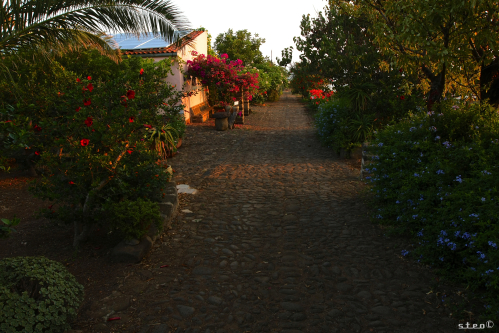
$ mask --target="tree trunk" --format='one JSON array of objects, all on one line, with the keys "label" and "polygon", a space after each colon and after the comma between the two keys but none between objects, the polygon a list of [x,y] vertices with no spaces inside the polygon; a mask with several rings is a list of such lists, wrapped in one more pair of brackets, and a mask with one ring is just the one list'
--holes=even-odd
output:
[{"label": "tree trunk", "polygon": [[430,90],[428,94],[427,101],[427,107],[428,111],[431,111],[434,103],[439,102],[442,98],[445,87],[446,73],[446,65],[444,64],[442,69],[439,74],[435,75],[432,74],[429,69],[423,66],[423,71],[430,80]]},{"label": "tree trunk", "polygon": [[80,228],[80,223],[76,221],[74,221],[74,236],[73,247],[77,250],[80,246],[81,242],[85,241],[87,239],[90,228],[90,224],[85,224],[82,226],[82,230],[80,234],[79,230]]},{"label": "tree trunk", "polygon": [[490,64],[486,65],[482,63],[481,67],[480,78],[480,100],[484,101],[488,100],[489,103],[497,107],[499,106],[499,58],[495,58]]}]

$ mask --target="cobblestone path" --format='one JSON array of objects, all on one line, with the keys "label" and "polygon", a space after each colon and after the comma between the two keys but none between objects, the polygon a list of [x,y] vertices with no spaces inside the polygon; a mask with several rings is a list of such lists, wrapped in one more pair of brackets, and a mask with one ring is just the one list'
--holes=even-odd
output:
[{"label": "cobblestone path", "polygon": [[131,324],[126,331],[145,333],[180,332],[190,333],[273,332],[289,333],[312,332],[457,332],[457,321],[450,319],[446,308],[427,300],[433,274],[404,259],[392,241],[384,241],[381,230],[370,223],[360,194],[365,185],[358,180],[358,169],[353,170],[329,149],[321,147],[315,137],[311,120],[298,98],[286,92],[279,102],[255,109],[242,128],[223,132],[215,131],[213,123],[190,125],[185,143],[175,158],[169,160],[177,172],[177,184],[188,184],[199,191],[196,195],[181,194],[180,212],[173,227],[134,274],[126,278],[120,288],[137,291],[128,319]]}]

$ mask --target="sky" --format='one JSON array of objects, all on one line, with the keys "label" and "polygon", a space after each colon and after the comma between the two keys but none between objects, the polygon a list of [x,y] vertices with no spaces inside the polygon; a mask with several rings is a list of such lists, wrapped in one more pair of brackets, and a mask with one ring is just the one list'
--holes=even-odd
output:
[{"label": "sky", "polygon": [[256,33],[267,41],[259,48],[264,56],[270,57],[272,51],[272,58],[274,62],[276,57],[281,58],[281,52],[285,47],[293,46],[293,62],[299,61],[299,56],[292,38],[300,35],[300,23],[303,15],[309,14],[314,18],[317,12],[322,11],[326,4],[327,0],[307,0],[303,1],[289,0],[250,0],[233,2],[218,0],[192,0],[186,1],[172,0],[172,4],[176,6],[190,22],[192,28],[198,28],[202,26],[208,30],[212,37],[212,47],[216,37],[230,28],[234,31],[246,29],[254,35]]}]

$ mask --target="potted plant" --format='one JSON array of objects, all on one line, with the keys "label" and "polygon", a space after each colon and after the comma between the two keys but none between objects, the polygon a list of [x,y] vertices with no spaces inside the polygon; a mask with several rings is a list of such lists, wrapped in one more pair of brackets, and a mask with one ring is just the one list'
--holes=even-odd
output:
[{"label": "potted plant", "polygon": [[175,141],[176,148],[179,148],[182,144],[183,139],[185,135],[186,125],[184,117],[180,114],[177,114],[168,119],[168,124],[172,127],[177,131],[177,137]]},{"label": "potted plant", "polygon": [[179,137],[177,130],[169,124],[161,126],[161,129],[155,128],[146,127],[146,130],[152,129],[151,130],[149,139],[151,140],[151,149],[157,150],[157,152],[164,161],[167,157],[172,156],[176,151],[176,141]]}]

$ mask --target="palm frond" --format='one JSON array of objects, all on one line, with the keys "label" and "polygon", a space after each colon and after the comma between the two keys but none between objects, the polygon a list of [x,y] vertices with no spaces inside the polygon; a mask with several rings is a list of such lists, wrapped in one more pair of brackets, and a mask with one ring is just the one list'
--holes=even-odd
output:
[{"label": "palm frond", "polygon": [[96,47],[105,54],[112,54],[112,47],[102,37],[104,33],[121,33],[138,36],[144,36],[149,32],[162,37],[169,43],[178,42],[179,36],[175,32],[181,30],[189,30],[188,22],[170,1],[157,0],[30,0],[4,0],[0,12],[0,55],[7,55],[25,50],[50,50],[57,52],[67,49]]}]

